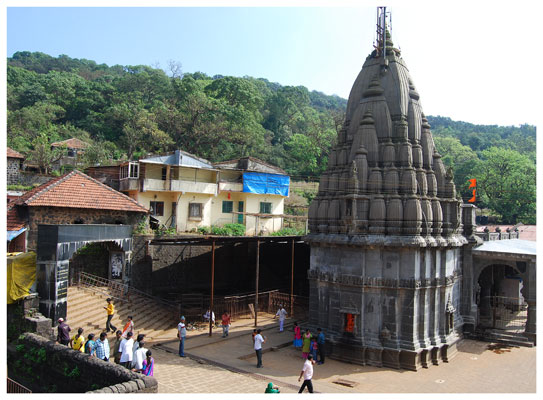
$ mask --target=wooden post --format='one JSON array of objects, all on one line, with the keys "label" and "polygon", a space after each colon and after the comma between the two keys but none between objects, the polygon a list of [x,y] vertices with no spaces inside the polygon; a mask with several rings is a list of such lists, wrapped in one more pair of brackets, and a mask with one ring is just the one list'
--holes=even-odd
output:
[{"label": "wooden post", "polygon": [[295,243],[294,239],[292,239],[291,258],[291,278],[290,299],[290,314],[291,318],[293,316],[294,304],[293,290],[294,272],[294,257]]},{"label": "wooden post", "polygon": [[255,287],[256,285],[255,294],[255,319],[254,326],[257,327],[258,309],[258,299],[259,279],[259,258],[260,246],[260,242],[261,241],[257,240],[257,244],[256,263],[256,280]]},{"label": "wooden post", "polygon": [[213,306],[214,298],[214,285],[215,253],[215,242],[213,239],[212,244],[212,252],[211,273],[211,287],[210,306],[209,327],[209,334],[210,338],[212,336],[213,314],[213,310],[214,304]]}]

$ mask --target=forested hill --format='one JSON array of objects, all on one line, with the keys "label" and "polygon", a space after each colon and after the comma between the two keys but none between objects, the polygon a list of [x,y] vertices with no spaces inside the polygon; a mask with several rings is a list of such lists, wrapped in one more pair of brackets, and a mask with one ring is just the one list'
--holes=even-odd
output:
[{"label": "forested hill", "polygon": [[55,58],[42,53],[18,52],[8,59],[8,146],[31,156],[35,148],[43,148],[45,144],[71,137],[91,140],[96,144],[89,153],[89,163],[111,158],[135,158],[151,152],[156,153],[180,148],[215,162],[245,156],[255,156],[283,168],[291,174],[308,177],[320,174],[327,162],[327,156],[343,118],[346,100],[336,96],[329,96],[303,87],[283,86],[261,78],[221,76],[210,77],[200,72],[182,74],[179,63],[170,65],[168,72],[147,66],[113,66],[62,56]]},{"label": "forested hill", "polygon": [[[283,168],[296,180],[318,177],[327,165],[329,152],[343,121],[347,101],[337,96],[330,96],[299,86],[283,86],[263,78],[223,76],[218,75],[211,77],[199,72],[183,74],[179,63],[172,63],[164,70],[147,66],[110,66],[83,59],[74,59],[64,55],[55,58],[40,52],[18,52],[8,59],[7,78],[7,101],[8,105],[7,144],[46,170],[56,156],[50,149],[50,143],[76,137],[92,144],[85,154],[85,162],[89,165],[110,160],[135,159],[149,153],[159,153],[179,148],[214,162],[245,156],[254,156]],[[467,179],[478,178],[478,207],[489,207],[502,217],[503,222],[535,221],[535,127],[528,125],[517,127],[487,126],[454,121],[449,118],[428,116],[436,146],[446,165],[452,167],[458,192],[467,200],[473,191],[467,189]]]}]

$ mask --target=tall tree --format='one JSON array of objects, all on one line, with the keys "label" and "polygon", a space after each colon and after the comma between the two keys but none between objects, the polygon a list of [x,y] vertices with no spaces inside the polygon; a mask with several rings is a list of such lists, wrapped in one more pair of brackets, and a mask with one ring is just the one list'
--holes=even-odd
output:
[{"label": "tall tree", "polygon": [[482,198],[483,204],[500,214],[504,223],[515,224],[519,222],[535,224],[536,216],[536,169],[535,164],[530,158],[512,150],[493,147],[482,152],[482,160],[479,164],[476,175],[477,183],[477,192]]}]

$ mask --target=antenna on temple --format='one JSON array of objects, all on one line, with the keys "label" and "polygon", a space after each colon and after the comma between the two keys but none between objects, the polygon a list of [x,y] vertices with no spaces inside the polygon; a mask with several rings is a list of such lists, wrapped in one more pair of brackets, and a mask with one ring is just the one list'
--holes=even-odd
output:
[{"label": "antenna on temple", "polygon": [[[387,49],[387,39],[390,40],[390,33],[387,29],[387,26],[391,26],[391,17],[390,12],[386,12],[386,7],[377,7],[377,12],[376,35],[376,43],[374,43],[374,47],[376,48],[377,52],[376,56],[378,57],[382,56],[386,61]],[[388,24],[386,23],[388,18]]]}]

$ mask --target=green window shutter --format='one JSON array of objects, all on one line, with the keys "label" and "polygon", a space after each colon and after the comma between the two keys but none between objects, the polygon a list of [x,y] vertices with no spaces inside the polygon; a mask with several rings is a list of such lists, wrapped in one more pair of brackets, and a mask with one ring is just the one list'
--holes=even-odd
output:
[{"label": "green window shutter", "polygon": [[260,202],[260,213],[267,214],[271,214],[271,208],[272,204],[268,202]]},{"label": "green window shutter", "polygon": [[222,213],[231,213],[233,210],[233,201],[223,201],[222,204]]}]

